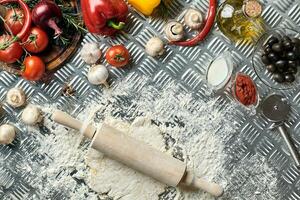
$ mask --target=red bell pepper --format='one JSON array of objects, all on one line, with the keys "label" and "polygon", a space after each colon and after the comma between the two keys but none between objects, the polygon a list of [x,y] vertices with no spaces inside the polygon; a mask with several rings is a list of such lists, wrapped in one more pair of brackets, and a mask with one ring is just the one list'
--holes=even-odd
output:
[{"label": "red bell pepper", "polygon": [[106,35],[111,36],[115,34],[119,30],[123,29],[125,25],[125,21],[128,13],[128,7],[124,0],[81,0],[81,7],[84,21],[87,28],[89,32],[102,35]]}]

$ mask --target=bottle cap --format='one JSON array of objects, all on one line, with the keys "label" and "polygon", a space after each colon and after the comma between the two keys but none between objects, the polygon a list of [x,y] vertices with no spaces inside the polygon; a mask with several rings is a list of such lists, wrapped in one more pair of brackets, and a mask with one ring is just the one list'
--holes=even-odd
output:
[{"label": "bottle cap", "polygon": [[262,13],[262,6],[259,1],[253,0],[249,0],[245,2],[243,8],[244,12],[248,17],[253,18],[259,17]]}]

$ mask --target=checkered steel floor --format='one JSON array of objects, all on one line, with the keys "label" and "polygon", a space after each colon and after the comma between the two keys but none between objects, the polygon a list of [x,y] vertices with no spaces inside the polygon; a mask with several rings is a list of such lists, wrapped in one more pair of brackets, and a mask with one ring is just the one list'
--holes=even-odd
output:
[{"label": "checkered steel floor", "polygon": [[[261,97],[265,97],[272,92],[269,88],[259,81],[250,63],[252,53],[254,48],[241,43],[234,45],[225,39],[215,26],[212,32],[205,41],[196,47],[184,47],[168,46],[167,51],[160,59],[154,59],[146,55],[143,47],[149,38],[156,35],[163,35],[164,21],[149,19],[132,11],[129,15],[129,21],[127,35],[120,35],[113,39],[105,39],[87,34],[81,43],[92,42],[101,42],[101,48],[103,52],[112,44],[125,44],[133,57],[132,67],[124,69],[109,68],[111,75],[110,84],[122,79],[129,73],[133,73],[131,79],[137,78],[142,75],[149,77],[157,85],[164,84],[172,80],[176,80],[188,91],[197,91],[200,98],[206,98],[205,92],[206,86],[203,80],[207,65],[207,61],[212,59],[223,51],[228,50],[232,53],[234,60],[238,65],[238,70],[249,75],[256,81]],[[61,107],[74,113],[81,109],[75,106],[77,101],[84,101],[94,94],[101,94],[101,88],[94,87],[89,84],[86,77],[88,68],[80,58],[77,51],[72,59],[54,74],[53,78],[48,84],[40,84],[28,82],[6,72],[0,72],[0,100],[4,103],[3,107],[7,113],[0,122],[9,121],[16,124],[23,134],[18,134],[17,141],[23,140],[23,142],[12,147],[0,145],[0,163],[5,162],[7,167],[0,166],[0,199],[23,199],[31,189],[30,183],[33,177],[24,173],[18,161],[25,157],[29,157],[38,146],[28,135],[25,128],[19,122],[20,110],[14,109],[5,103],[6,90],[14,86],[24,88],[30,102],[41,105],[46,103],[57,102]],[[293,166],[293,161],[290,157],[288,151],[279,135],[265,129],[271,124],[260,115],[249,117],[236,116],[240,131],[241,144],[231,146],[230,150],[237,160],[242,159],[252,154],[257,153],[267,158],[269,164],[277,170],[281,197],[288,200],[300,200],[300,171]],[[277,27],[294,29],[300,31],[300,0],[264,0],[265,6],[263,17],[268,27],[273,28]],[[292,105],[292,110],[289,120],[286,124],[298,148],[300,144],[300,88],[279,92],[286,96]],[[205,13],[208,5],[208,0],[175,0],[172,6],[171,17],[182,20],[182,16],[178,16],[185,8],[193,5]],[[63,86],[67,81],[76,90],[76,94],[73,98],[61,95]],[[228,97],[224,94],[223,100],[228,102]],[[41,134],[45,134],[47,130],[41,129]],[[108,66],[104,59],[102,61]]]}]

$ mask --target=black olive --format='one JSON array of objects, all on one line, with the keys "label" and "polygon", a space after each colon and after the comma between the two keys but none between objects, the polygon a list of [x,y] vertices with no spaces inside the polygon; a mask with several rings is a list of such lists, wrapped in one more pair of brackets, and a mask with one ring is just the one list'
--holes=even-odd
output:
[{"label": "black olive", "polygon": [[288,68],[282,67],[277,67],[277,71],[281,73],[284,73],[287,69]]},{"label": "black olive", "polygon": [[296,56],[295,52],[291,51],[289,52],[287,52],[286,57],[288,60],[293,60],[291,61],[296,60]]},{"label": "black olive", "polygon": [[297,72],[298,71],[296,67],[289,67],[287,71],[289,73],[296,74]]},{"label": "black olive", "polygon": [[271,63],[268,58],[267,55],[262,55],[261,59],[264,64],[269,65]]},{"label": "black olive", "polygon": [[273,36],[268,40],[267,44],[271,45],[270,46],[274,44],[279,42],[278,38],[277,38],[274,36]]},{"label": "black olive", "polygon": [[272,52],[268,54],[268,58],[271,62],[275,62],[279,59],[277,55],[274,53]]},{"label": "black olive", "polygon": [[273,78],[276,82],[280,83],[284,82],[284,75],[279,73],[275,73],[273,74]]},{"label": "black olive", "polygon": [[275,61],[275,66],[278,68],[285,68],[285,67],[287,63],[285,60],[280,60],[276,62]]},{"label": "black olive", "polygon": [[270,54],[268,53],[272,52],[272,49],[269,47],[268,47],[264,49],[264,53],[266,54]]},{"label": "black olive", "polygon": [[282,39],[283,41],[287,41],[291,42],[291,41],[290,37],[286,36],[283,36]]},{"label": "black olive", "polygon": [[292,42],[296,45],[300,45],[300,39],[296,38],[292,38]]},{"label": "black olive", "polygon": [[289,60],[288,63],[288,67],[293,68],[297,67],[297,62],[292,60]]},{"label": "black olive", "polygon": [[283,44],[284,49],[289,50],[293,49],[294,46],[292,42],[288,41],[284,41]]},{"label": "black olive", "polygon": [[286,80],[284,81],[290,82],[290,83],[295,81],[295,76],[292,74],[286,74],[284,78]]},{"label": "black olive", "polygon": [[274,66],[276,65],[271,64],[269,66],[268,64],[266,68],[269,72],[273,73],[278,69]]},{"label": "black olive", "polygon": [[297,59],[299,59],[300,57],[300,46],[296,46],[293,48],[293,52],[295,53]]},{"label": "black olive", "polygon": [[283,51],[283,47],[281,43],[276,43],[272,45],[272,49],[274,52],[278,52],[278,53]]},{"label": "black olive", "polygon": [[286,54],[288,54],[284,51],[279,54],[281,59],[286,60]]}]

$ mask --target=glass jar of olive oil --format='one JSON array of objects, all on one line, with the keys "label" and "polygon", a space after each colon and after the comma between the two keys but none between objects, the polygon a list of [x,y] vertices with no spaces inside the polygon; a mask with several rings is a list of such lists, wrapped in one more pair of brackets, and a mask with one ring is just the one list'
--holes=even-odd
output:
[{"label": "glass jar of olive oil", "polygon": [[257,41],[259,37],[263,34],[265,30],[263,20],[261,16],[262,11],[262,7],[260,3],[256,0],[226,0],[221,6],[218,13],[217,18],[217,23],[219,28],[223,33],[227,37],[234,42],[245,41],[253,43]]}]

